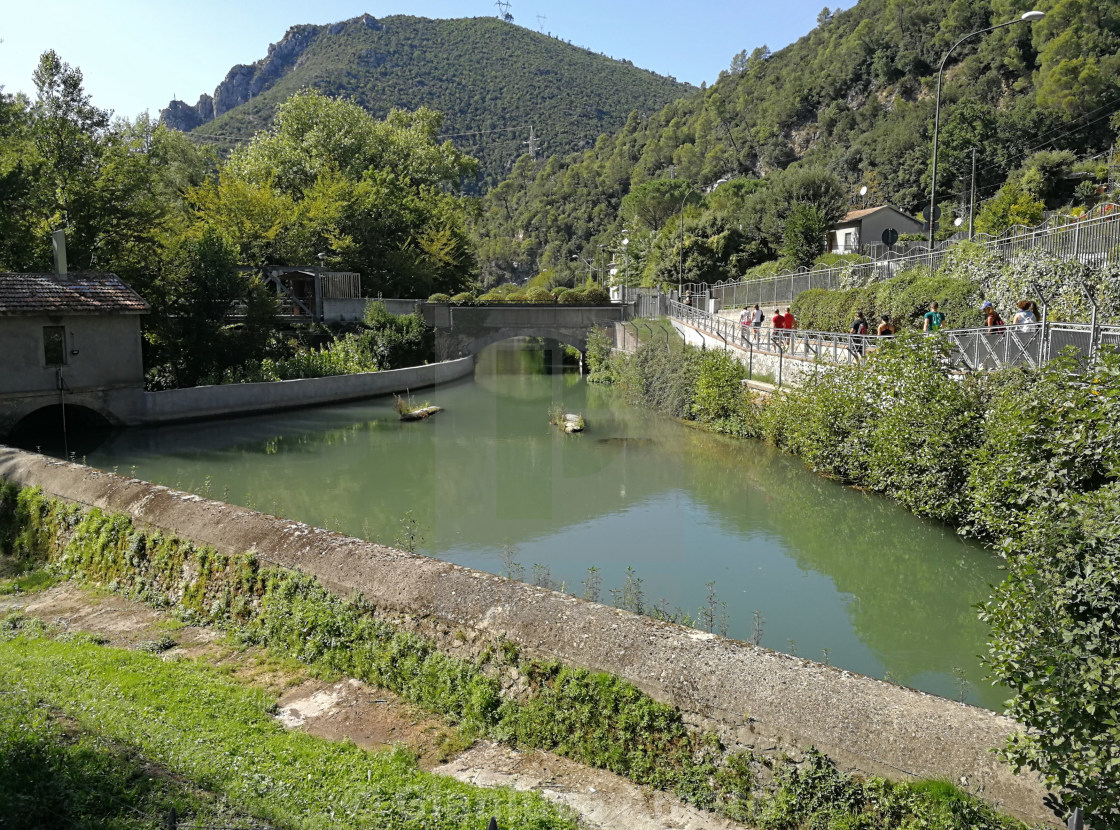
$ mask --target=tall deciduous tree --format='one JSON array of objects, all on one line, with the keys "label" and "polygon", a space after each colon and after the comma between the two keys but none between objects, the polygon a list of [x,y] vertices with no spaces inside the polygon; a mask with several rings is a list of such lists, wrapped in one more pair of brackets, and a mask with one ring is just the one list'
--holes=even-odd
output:
[{"label": "tall deciduous tree", "polygon": [[427,109],[414,113],[394,112],[384,121],[377,121],[356,105],[311,92],[299,93],[280,108],[273,131],[258,134],[249,145],[236,151],[216,182],[208,183],[193,194],[201,221],[229,229],[243,263],[258,265],[315,263],[321,251],[333,265],[361,273],[366,293],[425,297],[437,291],[455,293],[464,285],[474,266],[474,250],[465,232],[466,202],[452,194],[475,163],[448,144],[435,143],[440,117]]}]

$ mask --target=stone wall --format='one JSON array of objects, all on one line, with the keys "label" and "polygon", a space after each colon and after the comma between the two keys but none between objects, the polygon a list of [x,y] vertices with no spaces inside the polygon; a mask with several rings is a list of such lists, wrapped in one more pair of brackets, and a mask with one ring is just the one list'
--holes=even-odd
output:
[{"label": "stone wall", "polygon": [[412,555],[302,524],[72,464],[0,447],[0,478],[25,486],[39,486],[50,496],[129,515],[139,526],[160,529],[232,554],[252,550],[263,560],[312,574],[329,589],[343,596],[359,591],[399,625],[431,639],[449,653],[504,637],[518,643],[525,654],[610,673],[625,679],[655,699],[679,707],[691,725],[716,730],[731,749],[751,749],[761,754],[797,754],[812,745],[831,756],[841,767],[894,778],[943,778],[954,782],[1003,809],[1030,821],[1054,821],[1043,803],[1046,792],[1033,776],[1015,775],[990,751],[1018,728],[1014,722],[998,714],[831,667],[601,605],[422,556]]}]

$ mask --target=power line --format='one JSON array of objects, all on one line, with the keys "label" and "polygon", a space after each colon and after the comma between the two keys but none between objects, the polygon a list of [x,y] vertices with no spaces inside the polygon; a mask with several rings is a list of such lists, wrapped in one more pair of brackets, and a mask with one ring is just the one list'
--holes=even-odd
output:
[{"label": "power line", "polygon": [[1112,115],[1114,111],[1112,108],[1120,106],[1120,95],[1110,101],[1078,117],[1072,124],[1076,122],[1105,110],[1111,110],[1103,115],[1075,128],[1065,129],[1070,125],[1062,125],[1044,133],[1040,136],[1036,137],[1039,141],[1022,152],[1011,156],[1006,159],[1004,164],[990,164],[980,168],[981,174],[988,171],[1006,169],[1014,162],[1024,158],[1061,138],[1070,136]]}]

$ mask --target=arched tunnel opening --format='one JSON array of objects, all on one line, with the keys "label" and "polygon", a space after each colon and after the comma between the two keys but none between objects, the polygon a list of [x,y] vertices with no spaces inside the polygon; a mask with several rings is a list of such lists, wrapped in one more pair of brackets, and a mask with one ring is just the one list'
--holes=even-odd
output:
[{"label": "arched tunnel opening", "polygon": [[498,373],[509,374],[535,373],[548,375],[580,371],[581,354],[578,349],[558,340],[548,337],[522,335],[504,338],[490,343],[477,353],[487,352],[489,359],[494,361]]},{"label": "arched tunnel opening", "polygon": [[85,406],[69,404],[53,404],[38,409],[24,416],[9,432],[3,442],[10,446],[62,458],[82,456],[99,446],[108,436],[112,430],[112,425],[103,415]]}]

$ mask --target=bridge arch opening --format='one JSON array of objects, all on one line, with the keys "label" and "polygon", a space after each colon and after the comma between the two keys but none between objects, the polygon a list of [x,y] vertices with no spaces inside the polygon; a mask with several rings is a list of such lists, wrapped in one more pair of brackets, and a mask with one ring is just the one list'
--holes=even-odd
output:
[{"label": "bridge arch opening", "polygon": [[53,404],[36,409],[25,415],[13,426],[3,442],[11,446],[61,457],[68,455],[83,455],[100,445],[112,430],[112,424],[105,415],[92,408],[75,404]]},{"label": "bridge arch opening", "polygon": [[586,334],[580,336],[561,330],[534,329],[525,331],[505,330],[490,333],[470,341],[464,348],[465,352],[477,355],[487,347],[507,341],[543,341],[547,347],[560,347],[569,346],[582,354],[586,352]]}]

